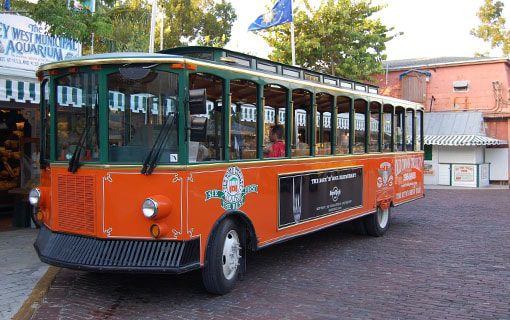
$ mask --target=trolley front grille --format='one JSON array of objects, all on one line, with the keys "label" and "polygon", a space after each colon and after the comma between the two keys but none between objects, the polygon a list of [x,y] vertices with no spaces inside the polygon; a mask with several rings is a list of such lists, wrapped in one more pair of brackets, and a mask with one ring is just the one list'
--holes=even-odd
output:
[{"label": "trolley front grille", "polygon": [[54,233],[43,226],[40,231],[35,244],[36,250],[43,261],[56,265],[79,269],[106,271],[149,271],[159,272],[186,271],[184,268],[199,267],[199,251],[200,247],[198,239],[187,241],[141,240],[102,239],[68,234]]},{"label": "trolley front grille", "polygon": [[58,186],[57,200],[58,216],[58,225],[60,230],[73,233],[78,233],[92,235],[94,234],[95,218],[95,205],[94,176],[66,175],[58,175],[57,180]]}]

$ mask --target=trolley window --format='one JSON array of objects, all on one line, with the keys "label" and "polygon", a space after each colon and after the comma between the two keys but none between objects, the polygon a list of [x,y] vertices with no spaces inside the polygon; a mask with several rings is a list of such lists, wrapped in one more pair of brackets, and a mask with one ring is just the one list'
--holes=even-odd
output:
[{"label": "trolley window", "polygon": [[286,149],[286,113],[288,101],[288,90],[281,86],[272,84],[264,85],[264,124],[263,131],[264,137],[263,141],[264,145],[263,153],[265,158],[279,158],[287,156]]},{"label": "trolley window", "polygon": [[293,110],[292,110],[294,119],[293,123],[292,138],[292,157],[310,156],[311,146],[311,132],[312,124],[311,126],[312,108],[312,93],[302,89],[297,89],[292,92]]},{"label": "trolley window", "polygon": [[190,120],[192,130],[190,135],[189,148],[189,162],[198,162],[217,161],[224,160],[224,128],[224,118],[225,116],[223,103],[224,99],[224,89],[225,83],[223,79],[215,75],[204,73],[196,73],[189,76],[189,86],[190,90],[194,90],[205,89],[207,102],[205,114],[195,114],[191,115]]},{"label": "trolley window", "polygon": [[230,82],[231,102],[231,108],[230,145],[230,160],[254,159],[257,158],[257,86],[254,82],[243,80],[234,80]]}]

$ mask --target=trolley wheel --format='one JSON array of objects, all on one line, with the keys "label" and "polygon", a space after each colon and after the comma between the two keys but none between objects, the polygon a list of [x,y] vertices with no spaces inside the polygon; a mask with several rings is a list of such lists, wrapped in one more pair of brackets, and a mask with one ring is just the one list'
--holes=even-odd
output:
[{"label": "trolley wheel", "polygon": [[208,292],[221,295],[229,292],[233,289],[241,271],[241,264],[243,257],[241,257],[241,244],[244,244],[244,235],[238,225],[232,219],[225,219],[218,227],[211,237],[207,248],[204,267],[202,273],[202,277],[205,288]]},{"label": "trolley wheel", "polygon": [[365,228],[367,234],[372,236],[377,237],[383,236],[388,229],[390,224],[390,216],[391,210],[390,206],[385,209],[378,207],[376,212],[364,217],[363,220]]}]

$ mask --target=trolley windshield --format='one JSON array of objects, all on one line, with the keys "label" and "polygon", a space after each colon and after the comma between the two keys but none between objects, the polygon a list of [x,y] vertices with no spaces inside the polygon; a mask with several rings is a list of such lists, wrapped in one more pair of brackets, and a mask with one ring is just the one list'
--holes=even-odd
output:
[{"label": "trolley windshield", "polygon": [[[151,155],[153,163],[165,164],[178,162],[178,125],[176,121],[179,97],[179,76],[157,65],[123,65],[96,71],[84,68],[73,74],[57,77],[54,82],[55,102],[55,137],[52,141],[55,151],[53,159],[59,161],[69,161],[70,165],[85,162],[141,164]],[[51,119],[47,119],[50,124]]]},{"label": "trolley windshield", "polygon": [[[144,161],[154,147],[168,117],[173,118],[177,109],[178,93],[178,76],[173,73],[136,67],[122,68],[107,76],[108,100],[108,162],[140,163]],[[172,125],[169,132],[164,132],[166,137],[159,154],[158,163],[165,163],[176,162],[178,150],[177,125]]]}]

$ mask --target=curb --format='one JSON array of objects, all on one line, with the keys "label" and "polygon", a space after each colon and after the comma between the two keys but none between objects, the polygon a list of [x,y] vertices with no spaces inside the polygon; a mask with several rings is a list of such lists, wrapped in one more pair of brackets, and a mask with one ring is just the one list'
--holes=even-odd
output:
[{"label": "curb", "polygon": [[36,310],[39,303],[43,298],[48,291],[55,278],[57,274],[60,270],[58,267],[50,266],[46,272],[37,283],[30,294],[16,314],[12,318],[12,320],[26,320],[30,319]]}]

